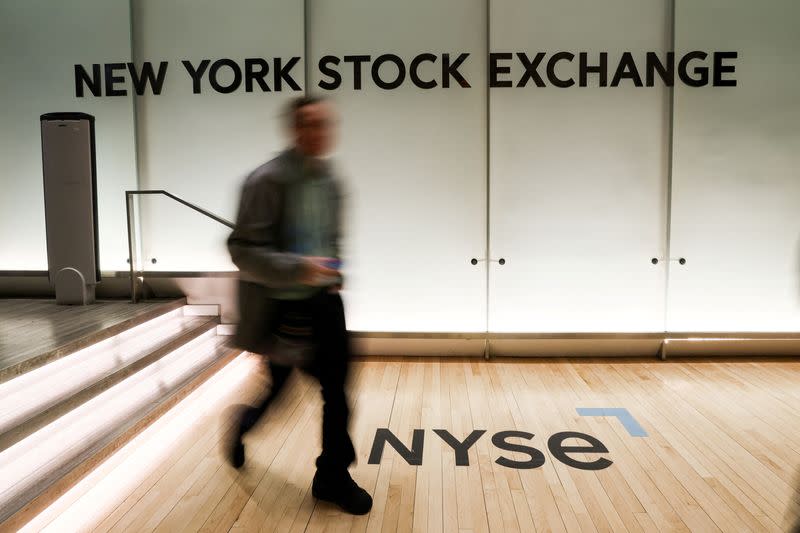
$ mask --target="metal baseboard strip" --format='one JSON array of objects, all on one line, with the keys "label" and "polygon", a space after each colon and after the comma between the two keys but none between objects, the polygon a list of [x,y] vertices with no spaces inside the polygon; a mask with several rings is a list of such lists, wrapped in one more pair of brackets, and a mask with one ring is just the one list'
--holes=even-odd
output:
[{"label": "metal baseboard strip", "polygon": [[[800,332],[712,332],[646,333],[524,333],[488,334],[488,351],[492,357],[633,357],[700,356],[800,356]],[[475,357],[483,356],[487,338],[485,333],[375,332],[352,332],[355,354],[362,357],[379,356],[452,356]]]}]

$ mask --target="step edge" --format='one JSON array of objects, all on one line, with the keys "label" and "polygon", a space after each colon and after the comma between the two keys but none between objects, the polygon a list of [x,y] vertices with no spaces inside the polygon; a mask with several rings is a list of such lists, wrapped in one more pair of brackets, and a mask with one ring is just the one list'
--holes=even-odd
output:
[{"label": "step edge", "polygon": [[185,316],[220,316],[221,312],[220,308],[221,308],[220,304],[187,304],[182,307],[184,317]]},{"label": "step edge", "polygon": [[154,363],[218,326],[218,320],[209,316],[207,320],[178,335],[159,347],[127,365],[103,377],[66,398],[24,420],[12,428],[0,434],[0,453],[53,421],[77,408],[130,376]]}]

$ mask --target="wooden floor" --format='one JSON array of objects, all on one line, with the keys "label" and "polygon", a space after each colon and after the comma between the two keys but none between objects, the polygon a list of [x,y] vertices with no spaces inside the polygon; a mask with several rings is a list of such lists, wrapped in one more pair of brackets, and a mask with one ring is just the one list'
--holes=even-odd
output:
[{"label": "wooden floor", "polygon": [[[375,497],[371,514],[353,518],[311,498],[309,489],[319,440],[320,403],[317,390],[307,378],[297,378],[263,425],[247,441],[248,463],[245,472],[235,472],[222,462],[217,447],[228,420],[224,415],[230,404],[254,395],[265,379],[256,373],[207,408],[172,444],[160,460],[136,466],[105,510],[87,528],[98,531],[455,531],[787,531],[798,517],[800,492],[800,361],[649,360],[522,360],[373,359],[355,363],[351,393],[355,404],[352,431],[359,458],[353,477]],[[609,452],[597,455],[571,453],[572,458],[587,462],[604,456],[614,463],[599,471],[580,470],[558,461],[548,449],[548,437],[560,431],[578,431],[599,439]],[[388,428],[410,448],[414,428],[426,431],[422,466],[410,466],[388,445],[378,466],[367,463],[377,428]],[[502,456],[522,462],[531,458],[525,453],[504,451],[492,445],[492,434],[510,429],[534,434],[533,440],[510,439],[542,450],[546,462],[536,469],[513,469],[494,462]],[[578,416],[577,407],[626,408],[648,433],[646,437],[632,437],[618,418]],[[445,429],[462,441],[475,429],[488,430],[469,450],[469,466],[456,466],[453,450],[432,430]]]},{"label": "wooden floor", "polygon": [[48,353],[92,335],[92,334],[151,311],[164,304],[164,302],[153,302],[133,304],[126,301],[102,301],[86,306],[57,305],[53,299],[0,299],[0,376],[10,373],[32,358]]}]

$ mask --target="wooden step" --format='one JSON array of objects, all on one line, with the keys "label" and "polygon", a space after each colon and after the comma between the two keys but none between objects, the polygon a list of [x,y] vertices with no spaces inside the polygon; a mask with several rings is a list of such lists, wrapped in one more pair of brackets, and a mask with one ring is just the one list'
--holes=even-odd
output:
[{"label": "wooden step", "polygon": [[185,316],[184,308],[179,308],[116,335],[75,352],[0,385],[0,395],[4,400],[0,407],[0,451],[4,450],[69,411],[75,408],[186,343],[217,326],[218,316]]},{"label": "wooden step", "polygon": [[133,374],[38,430],[0,453],[0,469],[3,473],[0,483],[0,531],[17,529],[57,498],[116,450],[126,443],[241,352],[228,346],[228,337],[216,335],[215,330],[210,329],[198,337]]},{"label": "wooden step", "polygon": [[[91,306],[59,306],[47,300],[7,300],[2,315],[6,323],[0,324],[0,334],[24,343],[27,347],[19,353],[4,354],[0,366],[0,384],[8,381],[91,345],[102,341],[145,322],[185,306],[186,299],[182,298],[155,304],[151,302],[141,306],[124,302],[100,302]],[[41,321],[41,328],[55,329],[50,334],[39,337],[30,337],[31,322],[37,324]],[[110,306],[109,314],[98,320],[96,310],[106,310],[104,305]],[[86,314],[91,314],[96,318],[87,320]],[[8,316],[15,317],[9,321]],[[12,348],[17,344],[11,343]]]}]

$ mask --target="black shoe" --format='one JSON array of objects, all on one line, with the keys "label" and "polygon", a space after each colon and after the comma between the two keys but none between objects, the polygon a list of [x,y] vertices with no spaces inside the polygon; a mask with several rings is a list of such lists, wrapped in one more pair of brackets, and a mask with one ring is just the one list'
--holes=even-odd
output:
[{"label": "black shoe", "polygon": [[312,484],[312,494],[314,498],[321,500],[328,501],[337,505],[350,514],[361,515],[368,513],[371,509],[372,505],[372,498],[365,490],[358,486],[348,473],[336,480],[323,478],[317,471]]},{"label": "black shoe", "polygon": [[243,443],[240,436],[237,434],[235,439],[230,443],[229,448],[228,460],[233,467],[237,469],[241,468],[244,464],[245,460],[245,451]]},{"label": "black shoe", "polygon": [[234,468],[238,469],[242,467],[245,461],[245,452],[244,445],[242,441],[243,435],[242,424],[245,414],[249,411],[249,406],[238,406],[234,410],[234,418],[236,421],[230,429],[224,439],[224,454],[226,459]]},{"label": "black shoe", "polygon": [[223,452],[226,460],[235,468],[238,469],[242,467],[245,461],[245,451],[241,433],[237,425],[229,431],[224,440],[224,448]]}]

